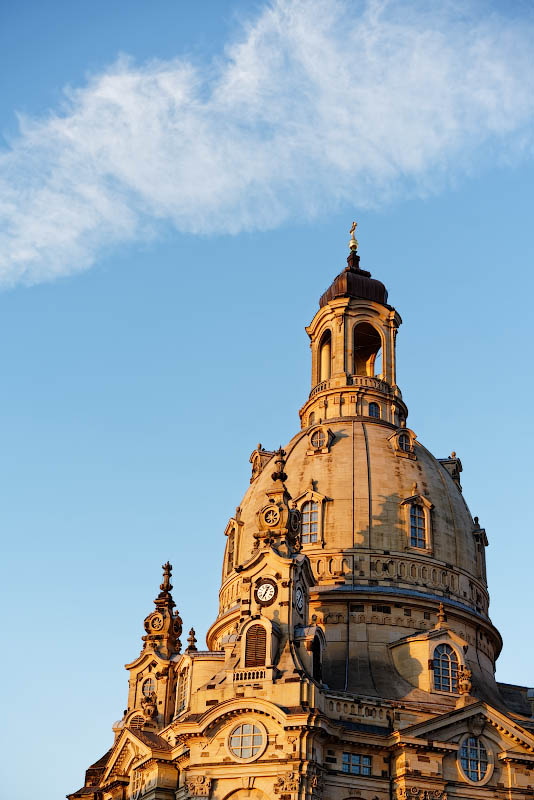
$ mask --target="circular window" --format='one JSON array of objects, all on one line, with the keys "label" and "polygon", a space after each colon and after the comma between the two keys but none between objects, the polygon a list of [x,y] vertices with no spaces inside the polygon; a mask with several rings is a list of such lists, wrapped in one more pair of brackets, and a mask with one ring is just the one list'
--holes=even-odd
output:
[{"label": "circular window", "polygon": [[142,686],[142,693],[145,697],[149,697],[155,690],[155,686],[156,686],[154,678],[149,678],[145,680]]},{"label": "circular window", "polygon": [[263,730],[257,724],[251,723],[243,723],[234,728],[229,736],[228,745],[229,750],[234,757],[245,760],[252,759],[257,756],[263,751],[265,742],[265,735]]},{"label": "circular window", "polygon": [[489,761],[487,749],[478,737],[470,736],[463,740],[459,753],[460,763],[462,771],[465,777],[474,782],[479,782],[483,781],[488,772]]},{"label": "circular window", "polygon": [[312,434],[311,439],[311,443],[314,448],[319,449],[324,447],[326,443],[326,438],[325,434],[323,430],[319,429]]}]

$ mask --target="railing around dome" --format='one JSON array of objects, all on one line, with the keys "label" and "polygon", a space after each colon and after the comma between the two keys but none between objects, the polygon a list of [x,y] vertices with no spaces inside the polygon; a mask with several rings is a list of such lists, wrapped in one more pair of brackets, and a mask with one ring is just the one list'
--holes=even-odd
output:
[{"label": "railing around dome", "polygon": [[318,383],[311,391],[309,396],[310,398],[317,394],[325,389],[326,389],[327,383],[326,381],[321,381],[323,382]]},{"label": "railing around dome", "polygon": [[374,389],[387,394],[390,388],[388,383],[378,377],[359,375],[352,375],[348,377],[351,385],[360,387]]},{"label": "railing around dome", "polygon": [[[360,375],[349,375],[347,378],[347,384],[351,386],[372,389],[379,391],[385,394],[389,394],[390,390],[390,387],[388,383],[380,378],[372,376]],[[313,387],[309,395],[310,399],[319,393],[327,389],[328,381],[322,381]],[[338,389],[341,387],[335,387]]]}]

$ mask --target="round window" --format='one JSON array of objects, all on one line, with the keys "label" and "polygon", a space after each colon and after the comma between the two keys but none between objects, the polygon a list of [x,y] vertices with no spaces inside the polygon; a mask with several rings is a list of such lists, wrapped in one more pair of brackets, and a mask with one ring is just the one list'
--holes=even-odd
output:
[{"label": "round window", "polygon": [[145,697],[149,697],[155,690],[155,681],[153,678],[149,678],[145,680],[142,686],[142,692]]},{"label": "round window", "polygon": [[477,782],[482,782],[488,771],[489,758],[486,748],[482,742],[478,737],[470,736],[463,740],[460,750],[459,755],[461,767],[464,774],[470,781]]},{"label": "round window", "polygon": [[311,439],[311,443],[314,448],[319,449],[324,447],[326,443],[326,438],[325,434],[323,430],[319,429],[312,434]]},{"label": "round window", "polygon": [[240,759],[251,759],[258,755],[263,748],[265,737],[263,732],[258,725],[251,723],[243,723],[234,728],[229,737],[229,751],[236,757]]}]

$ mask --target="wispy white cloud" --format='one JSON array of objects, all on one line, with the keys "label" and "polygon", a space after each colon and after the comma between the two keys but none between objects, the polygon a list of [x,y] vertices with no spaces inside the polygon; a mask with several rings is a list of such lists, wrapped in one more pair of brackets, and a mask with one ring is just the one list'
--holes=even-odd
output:
[{"label": "wispy white cloud", "polygon": [[21,119],[20,134],[0,157],[0,280],[4,285],[45,280],[90,267],[103,248],[156,235],[165,224],[184,232],[236,232],[273,227],[290,218],[303,220],[346,200],[359,207],[377,205],[404,193],[423,192],[498,153],[511,157],[531,152],[534,111],[533,27],[531,21],[515,22],[488,12],[488,6],[429,2],[329,0],[277,0],[267,5],[217,61],[202,69],[182,59],[137,65],[125,57],[80,89],[66,91],[64,107],[43,119]]}]

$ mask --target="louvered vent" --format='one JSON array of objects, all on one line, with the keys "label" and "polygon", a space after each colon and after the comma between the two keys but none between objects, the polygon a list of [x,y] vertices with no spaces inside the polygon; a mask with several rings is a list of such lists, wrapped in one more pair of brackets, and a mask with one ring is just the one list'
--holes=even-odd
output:
[{"label": "louvered vent", "polygon": [[143,727],[144,721],[144,717],[140,715],[136,715],[130,720],[129,725],[129,727],[134,730],[139,730]]},{"label": "louvered vent", "polygon": [[262,626],[257,624],[251,626],[247,632],[245,656],[245,667],[265,666],[266,650],[266,629]]}]

